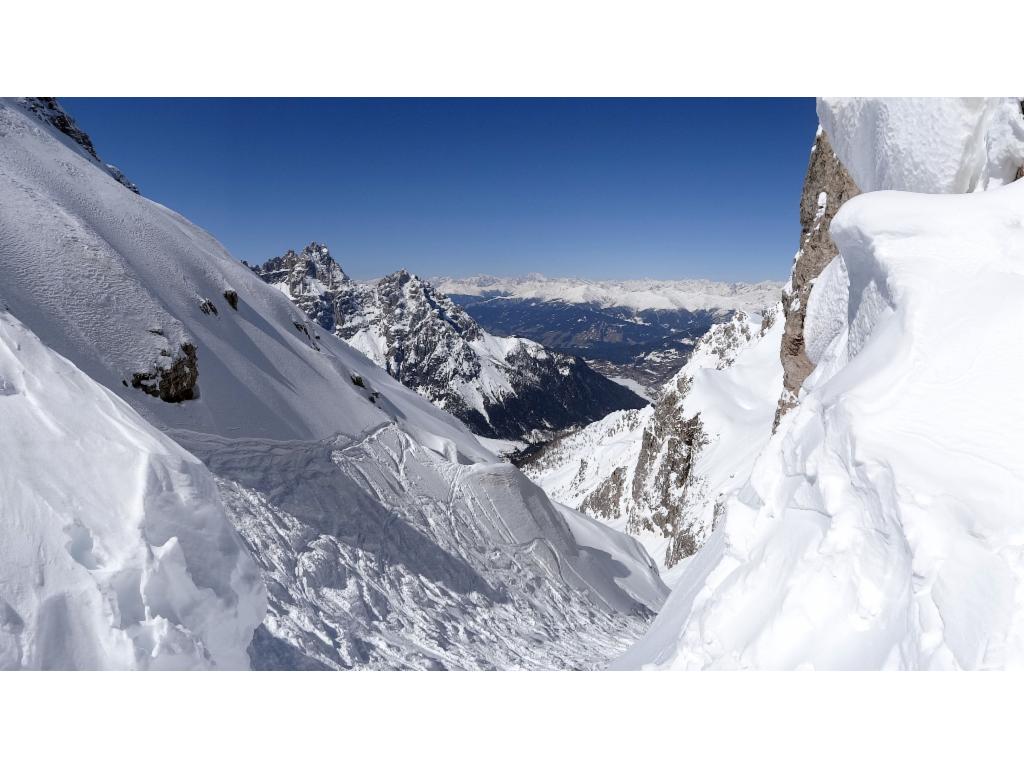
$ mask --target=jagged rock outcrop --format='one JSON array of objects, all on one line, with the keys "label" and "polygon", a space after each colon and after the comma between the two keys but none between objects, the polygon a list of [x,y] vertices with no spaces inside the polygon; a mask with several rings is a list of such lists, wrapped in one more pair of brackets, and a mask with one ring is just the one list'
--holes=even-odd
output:
[{"label": "jagged rock outcrop", "polygon": [[309,317],[321,327],[332,333],[336,331],[337,304],[343,300],[340,290],[351,282],[336,261],[331,257],[327,246],[311,242],[299,252],[290,250],[282,256],[270,259],[260,266],[252,268],[264,281],[279,288]]},{"label": "jagged rock outcrop", "polygon": [[466,423],[478,436],[531,441],[547,438],[556,431],[594,421],[614,411],[643,405],[642,399],[629,390],[605,378],[574,356],[558,353],[526,339],[493,336],[482,329],[460,306],[419,278],[402,269],[370,285],[350,280],[324,246],[313,242],[298,253],[293,251],[253,269],[261,278],[286,293],[316,324],[350,343],[400,381]]},{"label": "jagged rock outcrop", "polygon": [[654,410],[650,421],[644,433],[632,485],[632,496],[636,509],[651,510],[650,517],[640,517],[636,523],[657,529],[669,542],[665,563],[668,568],[695,552],[699,542],[702,521],[687,518],[685,510],[696,501],[690,497],[700,493],[702,483],[693,470],[697,454],[709,442],[698,413],[688,418],[684,415],[683,402],[691,388],[692,378],[683,375],[670,382]]},{"label": "jagged rock outcrop", "polygon": [[71,116],[67,114],[56,99],[51,97],[27,97],[19,100],[37,118],[56,129],[69,138],[91,159],[117,181],[135,193],[139,193],[138,187],[126,177],[120,169],[113,165],[103,162],[96,151],[89,135],[79,127]]},{"label": "jagged rock outcrop", "polygon": [[[170,362],[155,366],[151,370],[132,374],[131,386],[166,402],[176,403],[194,399],[198,396],[197,382],[198,378],[198,365],[195,345],[185,342],[180,345],[180,353],[172,358]],[[172,356],[168,353],[164,352],[161,361]]]},{"label": "jagged rock outcrop", "polygon": [[783,416],[795,403],[801,386],[814,367],[807,356],[804,340],[804,324],[808,300],[814,280],[837,254],[837,248],[829,233],[829,225],[842,204],[860,192],[857,186],[833,150],[823,129],[819,129],[805,178],[800,204],[801,239],[799,249],[795,257],[790,283],[784,291],[782,305],[785,316],[785,326],[780,353],[784,373],[783,388],[776,412],[773,431]]}]

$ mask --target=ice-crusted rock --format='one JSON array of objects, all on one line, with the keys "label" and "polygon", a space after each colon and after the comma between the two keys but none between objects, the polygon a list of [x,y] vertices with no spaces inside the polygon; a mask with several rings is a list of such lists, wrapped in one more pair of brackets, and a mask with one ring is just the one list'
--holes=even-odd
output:
[{"label": "ice-crusted rock", "polygon": [[346,340],[411,389],[417,391],[467,424],[475,433],[485,437],[532,440],[600,418],[614,410],[639,406],[643,401],[632,392],[594,372],[581,359],[552,351],[526,339],[497,337],[485,332],[464,310],[426,282],[402,269],[370,285],[351,281],[330,256],[326,246],[313,243],[299,253],[291,252],[254,269],[264,280],[283,291],[322,328]]},{"label": "ice-crusted rock", "polygon": [[138,194],[140,189],[129,180],[121,170],[115,166],[103,162],[97,153],[91,139],[62,108],[57,99],[50,97],[27,97],[19,100],[26,109],[40,120],[56,129],[71,140],[80,150],[113,178],[127,188]]},{"label": "ice-crusted rock", "polygon": [[805,177],[800,203],[800,218],[801,232],[800,247],[794,259],[791,278],[783,294],[782,306],[785,317],[785,327],[780,352],[784,374],[783,389],[776,411],[774,428],[785,413],[796,403],[800,388],[813,367],[806,353],[804,338],[804,323],[808,300],[814,281],[838,252],[829,231],[833,217],[846,201],[859,193],[857,186],[833,150],[825,131],[819,128]]},{"label": "ice-crusted rock", "polygon": [[10,314],[0,311],[0,498],[0,669],[248,669],[247,648],[267,609],[261,574],[226,517],[214,479],[202,464],[146,422],[117,397],[50,350]]}]

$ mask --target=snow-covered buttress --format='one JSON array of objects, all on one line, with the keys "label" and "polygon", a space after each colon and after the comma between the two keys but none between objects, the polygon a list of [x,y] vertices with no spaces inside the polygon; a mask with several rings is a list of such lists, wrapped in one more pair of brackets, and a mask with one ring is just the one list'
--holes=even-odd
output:
[{"label": "snow-covered buttress", "polygon": [[[1024,667],[1024,461],[1017,428],[1024,420],[1018,385],[1024,371],[1017,351],[1024,342],[1018,301],[1024,290],[1024,183],[1018,181],[1024,146],[1019,100],[842,100],[819,101],[819,115],[839,158],[863,192],[840,208],[830,227],[839,255],[822,270],[810,292],[804,328],[807,359],[814,365],[797,405],[784,416],[744,486],[726,499],[723,522],[691,561],[648,634],[617,663],[622,667],[838,668],[963,669]],[[873,190],[891,183],[929,194]]]}]

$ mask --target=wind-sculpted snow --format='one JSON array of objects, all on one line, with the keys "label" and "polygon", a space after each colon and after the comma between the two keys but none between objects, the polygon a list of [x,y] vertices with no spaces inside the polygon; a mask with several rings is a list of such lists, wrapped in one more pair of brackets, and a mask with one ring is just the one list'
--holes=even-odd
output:
[{"label": "wind-sculpted snow", "polygon": [[0,311],[0,542],[0,669],[236,669],[249,667],[246,649],[267,608],[260,573],[227,518],[214,480],[202,464],[148,424],[125,403],[50,350],[10,314]]},{"label": "wind-sculpted snow", "polygon": [[825,98],[818,101],[819,117],[833,147],[861,191],[894,190],[934,193],[956,193],[994,188],[1017,179],[1024,160],[1024,117],[1021,98]]},{"label": "wind-sculpted snow", "polygon": [[567,510],[560,511],[512,465],[457,463],[419,444],[391,424],[357,437],[310,442],[235,441],[191,433],[174,433],[216,473],[238,529],[256,554],[268,580],[270,616],[250,651],[256,668],[377,668],[538,669],[599,667],[626,648],[642,631],[667,594],[653,562],[632,539]]},{"label": "wind-sculpted snow", "polygon": [[[218,487],[268,587],[269,613],[247,652],[258,667],[599,667],[644,628],[666,592],[652,563],[632,541],[556,507],[512,466],[499,463],[460,422],[405,387],[352,347],[316,325],[283,294],[234,259],[212,237],[180,216],[124,187],[18,101],[0,101],[0,303],[81,372],[55,415],[31,410],[23,428],[0,432],[4,458],[4,523],[19,526],[0,542],[13,584],[35,585],[0,604],[4,665],[96,667],[245,666],[245,643],[262,616],[246,593],[258,590],[215,496]],[[95,391],[130,416],[132,412],[94,382],[116,391],[148,422],[184,443],[216,470],[217,486],[202,465],[137,419],[108,425],[101,437],[89,439]],[[5,372],[0,388],[0,410],[21,408],[27,387]],[[39,621],[45,626],[43,651],[29,648]],[[55,596],[41,615],[32,595]],[[54,429],[63,440],[36,445]],[[34,493],[57,512],[44,516]]]},{"label": "wind-sculpted snow", "polygon": [[831,228],[841,254],[818,279],[807,314],[808,354],[816,364],[801,404],[786,416],[754,469],[749,484],[727,501],[724,522],[690,564],[647,637],[625,656],[620,665],[661,667],[978,669],[1024,667],[1024,463],[1019,434],[1024,408],[1018,389],[1024,367],[1017,352],[1024,343],[1018,300],[1024,290],[1024,185],[1019,183],[977,194],[939,195],[879,192],[860,195],[842,207]]}]

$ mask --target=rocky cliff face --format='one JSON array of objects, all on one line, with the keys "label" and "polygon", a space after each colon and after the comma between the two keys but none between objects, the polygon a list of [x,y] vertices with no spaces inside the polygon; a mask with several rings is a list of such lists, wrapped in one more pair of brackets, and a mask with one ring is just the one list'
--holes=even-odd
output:
[{"label": "rocky cliff face", "polygon": [[784,291],[782,304],[785,317],[785,326],[780,353],[784,375],[783,391],[777,407],[773,430],[787,411],[795,405],[801,385],[814,368],[807,356],[804,340],[804,324],[809,296],[814,281],[838,252],[829,232],[829,225],[842,204],[859,193],[857,186],[833,150],[824,131],[819,130],[813,147],[800,202],[801,242],[795,258],[790,283]]},{"label": "rocky cliff face", "polygon": [[312,243],[297,254],[293,251],[253,269],[263,280],[285,292],[321,328],[351,343],[394,377],[466,423],[478,436],[531,441],[548,438],[554,432],[594,421],[613,411],[643,405],[642,398],[591,370],[580,358],[552,351],[527,339],[493,336],[482,329],[463,309],[422,279],[402,270],[369,285],[350,280],[322,245]]},{"label": "rocky cliff face", "polygon": [[727,322],[715,325],[698,343],[688,364],[664,387],[656,403],[644,409],[617,413],[548,445],[523,467],[525,473],[557,500],[594,516],[620,525],[627,532],[639,537],[668,569],[695,552],[709,536],[715,523],[715,508],[722,491],[743,474],[761,442],[767,438],[775,403],[774,392],[762,392],[766,386],[781,382],[777,352],[781,331],[780,310],[772,307],[759,319],[740,312]]}]

